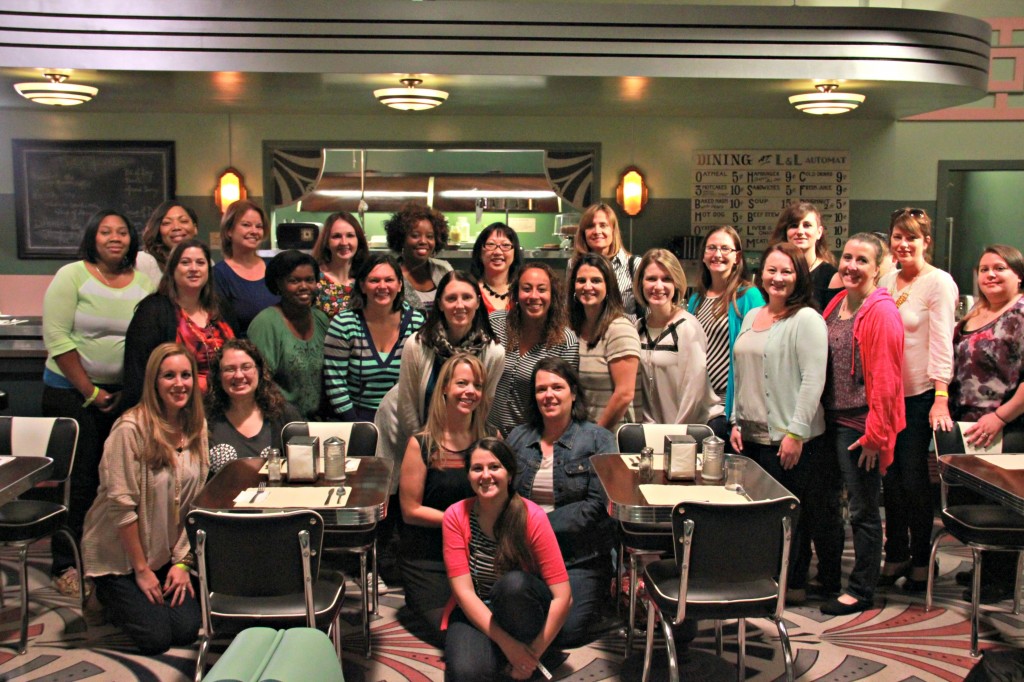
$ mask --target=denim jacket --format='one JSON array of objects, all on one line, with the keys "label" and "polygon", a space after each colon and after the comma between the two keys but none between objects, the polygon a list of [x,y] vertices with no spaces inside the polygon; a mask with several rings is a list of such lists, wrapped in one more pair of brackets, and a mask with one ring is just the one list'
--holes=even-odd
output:
[{"label": "denim jacket", "polygon": [[[606,495],[596,473],[589,461],[591,455],[618,451],[611,432],[591,422],[573,421],[554,445],[553,481],[555,508],[548,516],[567,566],[571,566],[609,552],[614,540],[614,525],[608,514]],[[508,444],[517,455],[519,472],[516,478],[516,491],[524,497],[531,499],[534,480],[542,459],[540,444],[541,434],[535,427],[525,424],[515,428],[509,435]]]}]

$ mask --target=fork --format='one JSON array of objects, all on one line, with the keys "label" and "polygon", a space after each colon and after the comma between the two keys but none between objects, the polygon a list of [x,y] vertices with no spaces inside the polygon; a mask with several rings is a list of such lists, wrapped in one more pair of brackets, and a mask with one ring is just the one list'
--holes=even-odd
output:
[{"label": "fork", "polygon": [[260,494],[266,491],[266,482],[260,482],[258,486],[257,492],[255,493],[249,503],[255,503]]}]

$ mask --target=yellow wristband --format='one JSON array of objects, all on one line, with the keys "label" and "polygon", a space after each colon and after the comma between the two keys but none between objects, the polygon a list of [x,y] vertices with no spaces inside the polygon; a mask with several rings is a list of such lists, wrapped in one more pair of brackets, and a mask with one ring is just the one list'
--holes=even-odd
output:
[{"label": "yellow wristband", "polygon": [[177,563],[173,565],[187,572],[190,570],[188,566],[184,563]]},{"label": "yellow wristband", "polygon": [[82,403],[82,407],[85,408],[91,405],[95,401],[98,396],[100,391],[99,387],[94,386],[92,394]]},{"label": "yellow wristband", "polygon": [[804,438],[791,432],[787,432],[787,436],[794,440],[801,442],[803,442]]},{"label": "yellow wristband", "polygon": [[935,397],[944,397],[948,398],[950,396],[949,395],[948,391],[944,390],[936,390],[935,393]]}]

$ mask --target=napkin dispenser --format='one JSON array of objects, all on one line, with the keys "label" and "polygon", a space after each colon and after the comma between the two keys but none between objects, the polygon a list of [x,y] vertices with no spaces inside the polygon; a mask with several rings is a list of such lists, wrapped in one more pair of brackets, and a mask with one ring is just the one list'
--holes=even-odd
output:
[{"label": "napkin dispenser", "polygon": [[697,444],[694,438],[689,435],[667,435],[665,439],[664,449],[665,455],[665,477],[670,480],[696,480]]},{"label": "napkin dispenser", "polygon": [[301,436],[296,436],[289,439],[285,447],[287,463],[287,477],[289,482],[313,482],[317,480],[318,464],[320,453],[319,437]]}]

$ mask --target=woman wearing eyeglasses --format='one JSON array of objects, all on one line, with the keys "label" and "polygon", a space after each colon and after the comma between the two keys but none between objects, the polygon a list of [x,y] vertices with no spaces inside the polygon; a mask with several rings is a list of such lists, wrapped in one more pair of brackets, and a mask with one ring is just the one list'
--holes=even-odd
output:
[{"label": "woman wearing eyeglasses", "polygon": [[800,201],[791,203],[780,215],[775,228],[769,240],[769,246],[784,242],[792,244],[800,250],[806,260],[811,277],[814,300],[820,310],[826,306],[836,291],[829,292],[830,283],[837,271],[834,257],[827,245],[820,213],[815,204]]},{"label": "woman wearing eyeglasses", "polygon": [[473,249],[470,270],[480,283],[480,289],[487,315],[497,310],[507,311],[511,304],[510,283],[522,265],[522,256],[518,237],[515,231],[503,223],[497,221],[487,226],[478,236]]},{"label": "woman wearing eyeglasses", "polygon": [[[707,337],[707,373],[713,390],[725,403],[725,416],[731,416],[735,393],[732,349],[747,312],[765,304],[764,297],[748,276],[741,239],[734,227],[726,225],[709,232],[704,238],[702,252],[703,253],[697,290],[689,299],[687,310],[698,319]],[[715,431],[718,436],[728,440],[728,434]]]},{"label": "woman wearing eyeglasses", "polygon": [[885,561],[879,581],[879,586],[891,586],[902,576],[906,576],[905,591],[922,591],[926,586],[933,518],[931,487],[928,468],[928,449],[933,429],[951,430],[952,424],[949,409],[948,385],[953,376],[953,334],[958,288],[950,275],[928,263],[933,244],[931,221],[926,212],[915,208],[903,208],[892,213],[889,231],[890,248],[900,269],[889,273],[880,280],[879,286],[888,289],[899,310],[905,329],[903,374],[906,426],[897,438],[894,460],[884,479],[885,499]]}]

